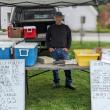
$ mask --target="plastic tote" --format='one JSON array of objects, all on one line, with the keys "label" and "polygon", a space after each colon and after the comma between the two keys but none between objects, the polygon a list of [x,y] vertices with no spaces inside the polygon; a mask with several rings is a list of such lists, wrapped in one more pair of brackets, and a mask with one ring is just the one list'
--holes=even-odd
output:
[{"label": "plastic tote", "polygon": [[1,41],[0,42],[0,59],[11,59],[12,50],[11,52],[11,50],[14,45],[14,42],[6,41],[8,42],[4,41],[5,42]]},{"label": "plastic tote", "polygon": [[18,44],[14,47],[14,55],[15,59],[25,59],[25,63],[27,67],[35,65],[37,61],[38,53],[37,43],[27,43],[23,42]]},{"label": "plastic tote", "polygon": [[100,55],[101,54],[96,53],[94,50],[90,49],[76,49],[74,50],[75,54],[75,58],[79,66],[89,66],[90,65],[90,61],[95,60],[97,60]]}]

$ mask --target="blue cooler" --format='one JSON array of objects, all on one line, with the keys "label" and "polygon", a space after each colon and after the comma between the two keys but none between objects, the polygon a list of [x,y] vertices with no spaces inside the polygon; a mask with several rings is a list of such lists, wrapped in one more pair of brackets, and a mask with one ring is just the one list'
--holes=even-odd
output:
[{"label": "blue cooler", "polygon": [[25,63],[27,67],[35,65],[37,61],[38,53],[37,43],[28,43],[22,42],[18,44],[14,47],[14,55],[15,59],[25,59]]},{"label": "blue cooler", "polygon": [[3,41],[5,42],[0,42],[0,59],[11,59],[11,49],[14,44],[14,42],[12,42],[8,41],[10,42],[6,41],[8,42]]}]

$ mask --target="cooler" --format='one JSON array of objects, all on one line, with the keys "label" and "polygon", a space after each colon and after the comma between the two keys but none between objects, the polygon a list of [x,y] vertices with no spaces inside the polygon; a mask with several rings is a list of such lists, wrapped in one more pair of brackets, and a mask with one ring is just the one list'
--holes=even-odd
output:
[{"label": "cooler", "polygon": [[30,66],[31,66],[35,65],[37,61],[38,53],[37,43],[27,43],[23,42],[21,43],[20,43],[14,47],[14,55],[15,59],[25,59],[25,63],[27,67]]},{"label": "cooler", "polygon": [[14,44],[14,42],[0,42],[0,59],[11,59],[11,49]]},{"label": "cooler", "polygon": [[24,38],[27,39],[35,39],[37,35],[37,31],[35,26],[25,26],[23,29],[24,34]]}]

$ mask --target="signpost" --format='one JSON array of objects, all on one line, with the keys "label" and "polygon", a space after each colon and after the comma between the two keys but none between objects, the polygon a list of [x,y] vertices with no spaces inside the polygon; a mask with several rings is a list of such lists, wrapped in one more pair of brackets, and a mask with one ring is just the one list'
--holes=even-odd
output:
[{"label": "signpost", "polygon": [[91,84],[91,105],[92,103],[91,107],[92,109],[90,110],[110,110],[110,64],[105,63],[100,61],[92,61],[91,63],[90,70],[91,76],[90,74]]},{"label": "signpost", "polygon": [[25,61],[23,60],[0,60],[0,110],[25,110]]}]

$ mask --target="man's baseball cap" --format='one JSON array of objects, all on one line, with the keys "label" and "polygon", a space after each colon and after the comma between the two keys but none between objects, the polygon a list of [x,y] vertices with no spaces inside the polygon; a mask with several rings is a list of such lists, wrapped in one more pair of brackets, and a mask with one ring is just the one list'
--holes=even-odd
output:
[{"label": "man's baseball cap", "polygon": [[55,16],[61,16],[62,18],[63,14],[61,12],[57,12],[56,11]]}]

